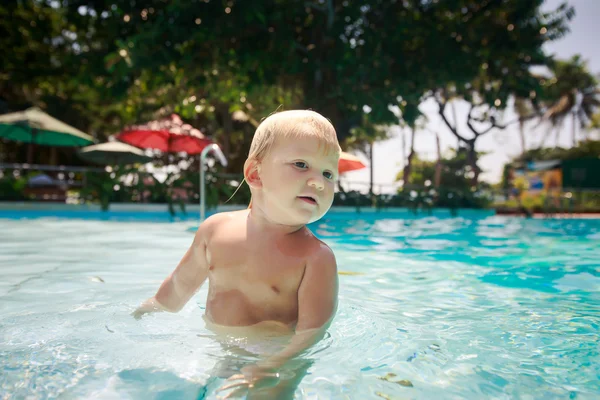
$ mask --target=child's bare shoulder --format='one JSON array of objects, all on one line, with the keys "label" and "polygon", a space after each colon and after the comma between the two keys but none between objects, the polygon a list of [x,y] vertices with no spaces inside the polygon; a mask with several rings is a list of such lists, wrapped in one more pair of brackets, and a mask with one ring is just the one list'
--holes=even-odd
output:
[{"label": "child's bare shoulder", "polygon": [[312,263],[333,265],[334,266],[336,265],[336,261],[335,256],[331,248],[324,242],[311,233],[309,239],[311,243],[309,247],[310,250],[308,256],[309,260],[308,261]]},{"label": "child's bare shoulder", "polygon": [[206,238],[210,238],[214,233],[230,224],[233,224],[238,222],[247,215],[247,210],[240,210],[242,211],[225,212],[217,213],[212,215],[202,222],[198,229],[198,235]]}]

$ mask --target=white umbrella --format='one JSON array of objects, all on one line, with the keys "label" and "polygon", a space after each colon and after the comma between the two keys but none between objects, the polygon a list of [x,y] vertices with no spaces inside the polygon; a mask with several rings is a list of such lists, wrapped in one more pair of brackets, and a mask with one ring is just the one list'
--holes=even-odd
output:
[{"label": "white umbrella", "polygon": [[145,163],[151,161],[152,157],[147,155],[140,149],[122,142],[108,142],[89,146],[79,149],[78,156],[84,160],[103,165],[123,165],[137,163]]}]

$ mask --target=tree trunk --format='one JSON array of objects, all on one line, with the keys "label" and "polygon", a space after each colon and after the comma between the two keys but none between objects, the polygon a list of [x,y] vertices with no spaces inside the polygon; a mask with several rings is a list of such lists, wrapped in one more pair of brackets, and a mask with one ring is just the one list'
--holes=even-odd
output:
[{"label": "tree trunk", "polygon": [[526,140],[524,130],[524,120],[521,118],[519,118],[519,132],[521,144],[521,148],[522,150],[521,154],[524,154],[526,151]]},{"label": "tree trunk", "polygon": [[434,183],[434,188],[438,189],[440,187],[441,183],[442,163],[441,148],[439,135],[440,134],[436,133],[436,139],[437,159],[435,168]]},{"label": "tree trunk", "polygon": [[406,137],[405,133],[406,133],[404,129],[402,129],[401,138],[401,164],[403,167],[403,171],[406,166],[406,159],[405,161],[406,155]]},{"label": "tree trunk", "polygon": [[467,156],[469,165],[473,173],[472,186],[478,186],[478,179],[480,171],[477,165],[477,155],[475,149],[475,141],[469,141],[468,146],[468,151]]},{"label": "tree trunk", "polygon": [[370,179],[369,194],[373,196],[373,173],[374,169],[373,162],[374,159],[373,154],[374,143],[372,141],[370,144],[369,154],[370,158]]},{"label": "tree trunk", "polygon": [[[451,104],[452,114],[453,116],[454,126],[457,132],[459,131],[458,124],[458,119],[456,110],[456,106],[455,101],[452,101]],[[457,148],[459,148],[461,142],[459,138],[457,138]]]},{"label": "tree trunk", "polygon": [[574,110],[572,113],[572,147],[576,147],[577,145],[577,120],[576,113]]},{"label": "tree trunk", "polygon": [[412,126],[411,129],[411,144],[409,156],[408,156],[406,165],[405,165],[403,173],[403,186],[406,187],[410,182],[410,178],[412,163],[413,158],[415,153],[414,149],[415,139],[415,130]]}]

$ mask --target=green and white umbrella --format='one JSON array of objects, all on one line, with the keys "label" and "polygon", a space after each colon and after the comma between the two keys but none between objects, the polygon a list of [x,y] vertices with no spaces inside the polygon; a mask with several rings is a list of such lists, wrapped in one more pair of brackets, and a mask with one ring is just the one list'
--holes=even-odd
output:
[{"label": "green and white umbrella", "polygon": [[108,142],[89,146],[80,149],[77,153],[79,157],[87,161],[102,165],[125,165],[137,163],[145,163],[151,161],[153,158],[147,155],[141,150],[125,143],[117,142]]},{"label": "green and white umbrella", "polygon": [[24,111],[0,115],[0,138],[4,138],[15,141],[48,146],[84,146],[94,143],[93,137],[67,124],[56,119],[37,108],[30,108]]}]

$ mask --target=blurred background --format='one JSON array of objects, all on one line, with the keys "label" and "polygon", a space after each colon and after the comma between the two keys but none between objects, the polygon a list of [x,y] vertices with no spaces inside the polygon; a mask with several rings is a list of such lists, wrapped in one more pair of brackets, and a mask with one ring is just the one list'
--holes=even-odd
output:
[{"label": "blurred background", "polygon": [[[278,110],[306,108],[320,112],[333,122],[345,153],[334,205],[419,208],[444,207],[492,208],[508,213],[600,211],[600,104],[598,81],[600,55],[596,43],[600,3],[594,0],[549,1],[535,0],[379,0],[249,1],[219,0],[129,1],[10,0],[0,6],[0,201],[96,204],[105,209],[116,203],[167,203],[171,211],[197,203],[203,190],[209,207],[225,203],[237,188],[254,130],[263,118]],[[214,143],[222,150],[226,164],[208,155],[207,162],[199,162],[203,150]],[[247,204],[250,192],[242,186],[230,203]],[[199,171],[206,171],[206,189],[199,184]]]}]

